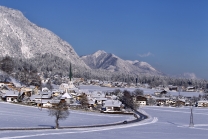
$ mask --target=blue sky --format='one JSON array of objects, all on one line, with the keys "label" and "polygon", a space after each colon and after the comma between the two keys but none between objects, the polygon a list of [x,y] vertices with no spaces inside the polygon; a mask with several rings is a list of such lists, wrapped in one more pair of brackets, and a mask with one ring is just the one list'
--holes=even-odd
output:
[{"label": "blue sky", "polygon": [[208,10],[208,0],[122,0],[17,0],[0,0],[0,5],[20,10],[29,20],[41,27],[47,28],[71,44],[79,56],[93,53],[98,50],[104,50],[107,52],[113,53],[123,59],[144,61],[149,63],[157,69],[167,74],[176,75],[188,72],[194,73],[200,78],[208,79]]}]

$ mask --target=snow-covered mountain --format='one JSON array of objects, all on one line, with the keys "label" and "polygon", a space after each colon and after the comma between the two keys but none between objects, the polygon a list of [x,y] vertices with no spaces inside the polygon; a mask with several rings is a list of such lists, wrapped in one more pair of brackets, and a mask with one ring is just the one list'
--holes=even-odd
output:
[{"label": "snow-covered mountain", "polygon": [[28,20],[20,11],[0,6],[0,55],[2,56],[6,56],[6,55],[14,57],[23,58],[33,58],[39,55],[46,54],[46,53],[51,54],[58,57],[80,66],[89,68],[80,58],[74,50],[66,41],[64,41],[56,35],[50,31],[44,28],[39,27],[33,23]]},{"label": "snow-covered mountain", "polygon": [[[20,11],[5,7],[0,6],[0,48],[0,54],[2,58],[7,55],[13,57],[28,59],[36,59],[37,57],[46,59],[43,55],[51,56],[56,57],[65,61],[69,61],[74,64],[80,69],[79,67],[84,67],[84,69],[92,70],[89,68],[96,69],[102,69],[109,71],[114,72],[118,71],[122,73],[137,74],[160,75],[163,73],[159,72],[146,62],[133,61],[123,60],[117,56],[113,54],[104,52],[105,51],[99,51],[91,55],[85,56],[80,58],[70,44],[60,38],[52,32],[44,28],[42,28],[29,21]],[[48,60],[43,63],[38,65],[47,65],[44,63],[53,63]],[[54,65],[50,65],[50,67],[54,68]],[[56,66],[57,68],[57,63],[54,63]],[[63,62],[61,67],[63,68]]]},{"label": "snow-covered mountain", "polygon": [[136,61],[124,60],[115,55],[110,53],[106,53],[105,51],[100,50],[91,55],[82,56],[81,58],[90,68],[95,69],[104,69],[113,72],[119,71],[125,73],[133,74],[137,74],[156,75],[163,75],[162,73],[158,71],[149,64],[145,62]]}]

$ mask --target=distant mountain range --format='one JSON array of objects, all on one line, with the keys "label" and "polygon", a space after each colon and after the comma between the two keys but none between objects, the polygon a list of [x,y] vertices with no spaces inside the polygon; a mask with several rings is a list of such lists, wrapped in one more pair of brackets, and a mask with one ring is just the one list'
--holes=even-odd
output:
[{"label": "distant mountain range", "polygon": [[94,53],[94,54],[83,56],[81,58],[90,68],[95,69],[102,69],[107,70],[113,72],[118,72],[118,71],[123,73],[134,74],[156,75],[162,75],[164,74],[158,71],[149,64],[145,62],[142,62],[135,60],[136,61],[124,60],[113,54],[105,52],[105,51],[100,50]]},{"label": "distant mountain range", "polygon": [[[0,51],[0,55],[3,57],[7,55],[13,57],[28,59],[32,59],[42,55],[46,54],[50,56],[52,55],[66,61],[70,61],[73,65],[74,64],[80,68],[84,68],[89,70],[93,69],[105,70],[111,72],[118,72],[126,74],[134,74],[138,75],[142,74],[147,75],[164,75],[153,67],[149,64],[145,62],[136,61],[124,60],[113,54],[104,52],[100,50],[91,55],[79,57],[71,45],[66,42],[50,31],[46,29],[39,27],[33,23],[28,20],[20,11],[0,6],[0,47],[1,47]],[[45,64],[48,64],[46,60]],[[43,65],[45,63],[40,63]]]}]

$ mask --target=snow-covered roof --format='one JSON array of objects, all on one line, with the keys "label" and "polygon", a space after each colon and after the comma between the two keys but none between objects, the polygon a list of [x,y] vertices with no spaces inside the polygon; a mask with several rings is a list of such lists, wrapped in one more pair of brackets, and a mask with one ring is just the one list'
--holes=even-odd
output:
[{"label": "snow-covered roof", "polygon": [[69,99],[74,98],[70,95],[72,94],[70,94],[66,92],[66,94],[65,92],[62,96],[62,98],[66,98]]},{"label": "snow-covered roof", "polygon": [[41,93],[37,95],[33,95],[29,98],[32,100],[37,99],[42,99],[40,98],[44,99],[51,98],[52,94],[52,92],[39,92]]},{"label": "snow-covered roof", "polygon": [[179,101],[186,102],[186,100],[184,99],[179,99]]},{"label": "snow-covered roof", "polygon": [[198,103],[208,103],[208,101],[206,100],[202,100],[198,101]]},{"label": "snow-covered roof", "polygon": [[11,90],[2,90],[1,92],[3,93],[2,97],[7,97],[11,96],[16,97],[20,95],[20,92]]},{"label": "snow-covered roof", "polygon": [[103,100],[103,101],[108,99],[106,98],[101,97],[99,98],[94,98],[94,100]]},{"label": "snow-covered roof", "polygon": [[102,103],[104,103],[103,107],[120,107],[122,103],[118,100],[107,100]]},{"label": "snow-covered roof", "polygon": [[41,100],[37,100],[34,102],[39,103],[47,104],[46,103],[56,104],[60,103],[60,100],[56,99],[55,100],[51,99],[43,99]]}]

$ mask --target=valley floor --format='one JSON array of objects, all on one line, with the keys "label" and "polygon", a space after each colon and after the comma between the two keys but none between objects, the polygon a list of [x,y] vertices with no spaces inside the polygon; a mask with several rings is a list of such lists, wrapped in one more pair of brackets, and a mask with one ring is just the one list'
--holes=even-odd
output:
[{"label": "valley floor", "polygon": [[[154,138],[167,139],[173,139],[177,138],[186,139],[193,139],[204,138],[208,136],[208,109],[198,108],[194,108],[194,124],[195,124],[193,128],[189,128],[190,114],[190,109],[187,107],[178,108],[166,107],[144,107],[139,110],[145,112],[151,117],[149,119],[141,122],[131,124],[127,124],[115,126],[104,127],[88,128],[66,129],[39,130],[31,131],[0,131],[0,139],[7,139],[24,138],[37,139],[35,138],[44,139],[54,139],[58,138],[65,139],[71,138],[80,139],[99,139],[114,138],[125,139],[130,138],[134,139],[138,138],[143,139],[150,139]],[[54,125],[54,119],[48,116],[46,110],[40,111],[36,108],[34,108],[6,103],[0,103],[1,108],[0,111],[0,128],[9,127],[45,127]],[[74,125],[73,126],[111,123],[122,121],[126,119],[130,119],[133,117],[129,115],[109,115],[97,113],[82,112],[76,111],[71,111],[69,118],[65,121],[63,121],[59,124],[62,126]]]}]

